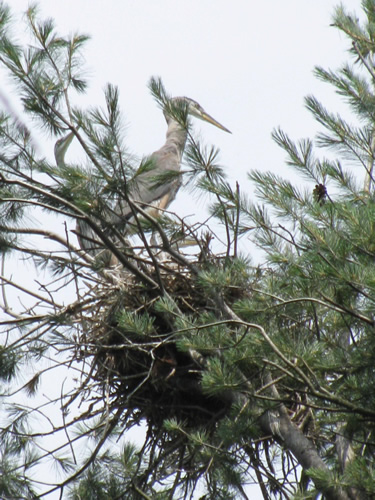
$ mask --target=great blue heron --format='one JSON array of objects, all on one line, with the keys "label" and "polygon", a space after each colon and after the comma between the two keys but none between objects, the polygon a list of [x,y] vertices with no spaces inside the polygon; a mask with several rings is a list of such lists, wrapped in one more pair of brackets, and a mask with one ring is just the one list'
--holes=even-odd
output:
[{"label": "great blue heron", "polygon": [[[135,206],[139,205],[148,211],[152,209],[153,213],[166,209],[175,198],[182,181],[180,173],[182,156],[184,152],[188,131],[186,123],[182,123],[178,111],[184,111],[181,116],[191,115],[214,125],[223,130],[230,133],[230,131],[213,118],[194,100],[186,97],[177,97],[169,99],[163,111],[168,125],[165,144],[150,156],[149,168],[135,175],[135,182],[131,184],[132,188],[128,192],[128,198]],[[120,199],[115,205],[103,218],[99,225],[105,233],[110,225],[121,226],[127,232],[126,227],[135,212],[124,199]],[[98,254],[103,247],[93,229],[81,220],[77,221],[77,232],[81,248],[94,256]],[[73,131],[65,137],[56,142],[55,149],[55,158],[58,166],[64,166],[64,160],[66,152],[74,137]],[[155,182],[158,177],[159,182]]]}]

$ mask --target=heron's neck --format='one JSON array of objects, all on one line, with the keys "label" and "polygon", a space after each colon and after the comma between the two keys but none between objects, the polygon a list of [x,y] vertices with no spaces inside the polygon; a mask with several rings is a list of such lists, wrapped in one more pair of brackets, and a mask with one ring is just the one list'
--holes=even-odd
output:
[{"label": "heron's neck", "polygon": [[181,160],[183,154],[187,137],[187,133],[186,129],[181,126],[178,122],[170,118],[167,120],[168,126],[166,137],[166,145],[176,148]]}]

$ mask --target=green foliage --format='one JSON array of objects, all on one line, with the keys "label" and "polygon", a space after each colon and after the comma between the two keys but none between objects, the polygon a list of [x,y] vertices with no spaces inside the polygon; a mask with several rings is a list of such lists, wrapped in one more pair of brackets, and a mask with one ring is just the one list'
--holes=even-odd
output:
[{"label": "green foliage", "polygon": [[118,321],[118,326],[121,332],[126,336],[133,335],[141,337],[146,336],[152,335],[155,331],[153,323],[154,323],[154,319],[146,314],[138,315],[133,313],[129,311],[123,311],[119,314]]},{"label": "green foliage", "polygon": [[87,500],[91,499],[96,500],[109,500],[130,498],[123,495],[123,486],[116,476],[108,473],[105,467],[100,468],[99,464],[91,465],[77,486],[71,491],[69,498],[73,500]]},{"label": "green foliage", "polygon": [[16,375],[17,371],[17,366],[20,358],[20,354],[15,350],[10,350],[5,348],[1,346],[0,349],[0,377],[2,380],[9,381]]},{"label": "green foliage", "polygon": [[58,134],[67,122],[59,110],[57,114],[53,111],[57,105],[57,111],[68,90],[71,87],[80,92],[84,91],[86,87],[86,81],[77,76],[80,69],[79,52],[84,44],[88,39],[86,35],[73,36],[69,39],[64,39],[58,36],[55,29],[52,19],[40,23],[37,19],[37,11],[36,7],[30,7],[27,13],[28,24],[32,34],[38,46],[31,46],[23,51],[12,42],[4,25],[1,43],[1,61],[12,73],[15,81],[19,86],[21,96],[25,110],[40,118],[42,126]]},{"label": "green foliage", "polygon": [[30,481],[27,480],[22,470],[16,467],[15,458],[17,457],[13,455],[8,450],[4,449],[0,461],[0,495],[4,498],[36,498],[36,493],[32,486]]},{"label": "green foliage", "polygon": [[237,374],[236,378],[236,371],[232,365],[228,365],[217,359],[212,359],[208,364],[205,372],[202,378],[202,389],[210,395],[220,394],[228,390],[237,390],[240,386],[241,380]]},{"label": "green foliage", "polygon": [[[143,174],[153,172],[153,160],[144,160],[137,170],[126,148],[118,88],[109,83],[104,91],[104,105],[82,109],[71,105],[72,94],[86,91],[81,52],[88,39],[87,35],[59,36],[52,20],[39,21],[36,7],[29,8],[26,19],[33,43],[24,48],[11,39],[9,7],[0,3],[0,62],[14,79],[25,111],[56,140],[56,166],[37,156],[29,131],[14,117],[0,113],[1,178],[0,195],[0,251],[32,258],[41,274],[49,272],[48,281],[39,276],[34,289],[3,278],[2,299],[4,344],[0,349],[0,377],[4,383],[2,395],[8,402],[1,429],[0,494],[3,498],[35,497],[30,470],[49,459],[66,479],[49,492],[68,486],[70,499],[190,498],[203,486],[205,499],[245,498],[243,487],[254,474],[265,498],[314,498],[372,497],[375,493],[373,436],[375,432],[375,213],[374,192],[375,106],[373,56],[375,48],[375,1],[362,1],[366,19],[362,25],[341,6],[335,10],[334,25],[349,37],[353,62],[336,71],[316,67],[315,76],[334,87],[353,115],[349,120],[329,110],[313,96],[306,97],[306,107],[323,129],[315,139],[292,140],[281,128],[273,131],[273,140],[285,151],[287,164],[305,183],[303,187],[277,174],[253,170],[248,174],[258,198],[250,200],[243,187],[230,185],[219,162],[219,150],[194,138],[186,104],[172,102],[160,78],[151,78],[149,88],[161,108],[187,131],[186,159],[190,184],[203,195],[210,195],[210,211],[226,238],[222,254],[216,256],[210,248],[213,229],[205,236],[196,227],[169,215],[157,218],[158,237],[148,244],[145,232],[156,231],[153,219],[130,221],[142,244],[131,249],[120,212],[131,203],[127,194]],[[69,230],[64,236],[34,225],[35,207],[56,217],[83,220],[102,245],[93,257],[71,244]],[[34,408],[10,400],[19,393],[38,397],[39,383],[51,369],[73,370],[75,387],[64,390],[55,399]],[[111,436],[122,440],[127,430],[147,424],[143,447],[126,444],[116,453]],[[250,238],[262,251],[262,262],[257,267],[237,250],[239,237]],[[78,164],[64,160],[71,140],[78,140],[86,159]],[[17,312],[7,302],[8,282],[28,300]],[[66,441],[49,452],[39,440],[63,434]],[[58,293],[68,285],[75,291],[70,304],[61,303]],[[62,423],[54,423],[43,406],[57,406]],[[177,179],[169,172],[154,178],[155,187]],[[37,413],[43,420],[43,429],[31,430],[31,416]],[[196,244],[190,254],[181,252],[186,235]],[[34,244],[35,236],[59,245],[58,249]],[[86,454],[75,451],[79,439],[88,444]],[[25,377],[19,390],[5,384],[14,383],[16,376]],[[111,252],[118,261],[105,261],[99,253]],[[318,158],[322,148],[330,157]]]},{"label": "green foliage", "polygon": [[198,282],[207,291],[214,289],[219,290],[222,294],[233,292],[244,289],[248,286],[249,272],[249,267],[250,261],[248,257],[238,257],[240,258],[229,259],[225,260],[221,263],[211,266],[207,270],[203,270],[199,275]]}]

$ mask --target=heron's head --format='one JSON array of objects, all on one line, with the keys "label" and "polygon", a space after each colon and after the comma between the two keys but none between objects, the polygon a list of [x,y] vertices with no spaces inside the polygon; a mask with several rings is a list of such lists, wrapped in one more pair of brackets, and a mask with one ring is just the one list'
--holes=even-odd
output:
[{"label": "heron's head", "polygon": [[177,106],[182,108],[186,107],[186,112],[190,115],[212,124],[213,125],[229,133],[231,133],[227,128],[222,125],[206,112],[200,104],[194,100],[190,98],[186,97],[173,97],[171,101],[172,106]]}]

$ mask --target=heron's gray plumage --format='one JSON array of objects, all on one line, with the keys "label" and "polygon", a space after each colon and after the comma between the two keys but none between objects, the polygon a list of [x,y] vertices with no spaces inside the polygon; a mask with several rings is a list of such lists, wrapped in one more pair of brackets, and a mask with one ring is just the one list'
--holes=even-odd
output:
[{"label": "heron's gray plumage", "polygon": [[[187,130],[174,120],[169,119],[166,142],[162,147],[151,155],[147,162],[150,167],[136,177],[129,192],[129,197],[131,201],[146,207],[150,205],[157,207],[160,200],[167,196],[169,197],[165,208],[173,201],[182,182],[181,176],[177,175],[180,171],[181,162],[187,136]],[[132,210],[124,200],[119,200],[118,207],[115,212],[120,213],[122,218],[128,219],[132,214]],[[164,174],[166,176],[161,183],[157,177]]]},{"label": "heron's gray plumage", "polygon": [[[181,176],[179,174],[187,137],[187,124],[181,124],[165,107],[164,113],[168,126],[165,145],[151,155],[147,163],[149,167],[134,176],[130,183],[131,188],[127,192],[128,199],[133,203],[149,211],[150,207],[154,207],[154,213],[161,209],[166,209],[175,198],[182,182]],[[133,210],[122,196],[112,208],[108,208],[102,215],[104,219],[97,223],[105,233],[110,226],[115,227],[125,236],[128,231],[127,227],[133,215]],[[80,247],[94,256],[100,252],[103,246],[92,228],[84,221],[79,219],[76,224]],[[175,97],[167,104],[172,110],[174,106],[186,106],[186,113],[208,122],[228,132],[228,130],[206,113],[196,101],[185,97]],[[55,148],[55,155],[57,166],[64,165],[65,154],[74,136],[72,132],[57,142]]]}]

